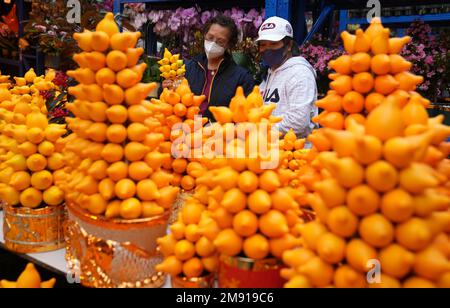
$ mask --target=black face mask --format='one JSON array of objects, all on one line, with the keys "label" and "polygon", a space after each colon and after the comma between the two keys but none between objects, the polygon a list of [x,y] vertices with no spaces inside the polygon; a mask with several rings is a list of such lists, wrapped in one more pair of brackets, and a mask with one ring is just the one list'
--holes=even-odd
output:
[{"label": "black face mask", "polygon": [[286,48],[285,46],[281,47],[281,48],[273,50],[274,49],[269,49],[267,50],[262,53],[262,59],[265,64],[272,68],[278,67],[283,64],[286,59],[286,54],[285,52]]}]

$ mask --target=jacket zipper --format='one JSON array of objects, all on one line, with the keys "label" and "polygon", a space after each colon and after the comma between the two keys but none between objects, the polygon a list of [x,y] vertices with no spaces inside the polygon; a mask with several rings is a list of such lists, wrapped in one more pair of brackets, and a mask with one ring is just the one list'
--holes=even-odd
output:
[{"label": "jacket zipper", "polygon": [[[217,72],[213,77],[213,78],[211,82],[210,90],[209,92],[208,103],[210,103],[211,98],[211,94],[214,81],[217,74],[218,73],[221,66],[224,60],[225,59],[222,59],[218,67]],[[203,70],[205,74],[205,82],[203,88],[202,93],[204,93],[206,88],[207,82],[208,75],[207,77],[207,71],[200,62],[197,62],[198,64]]]},{"label": "jacket zipper", "polygon": [[211,82],[209,94],[208,101],[209,104],[211,101],[211,95],[214,82],[215,78],[217,75],[220,69],[221,65],[224,60],[225,59],[222,59],[219,64],[217,71],[217,72],[213,77],[213,78]]}]

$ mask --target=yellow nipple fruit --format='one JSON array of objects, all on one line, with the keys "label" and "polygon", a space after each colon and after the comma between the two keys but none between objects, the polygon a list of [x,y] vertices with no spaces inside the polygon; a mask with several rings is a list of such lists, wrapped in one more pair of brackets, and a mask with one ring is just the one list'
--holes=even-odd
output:
[{"label": "yellow nipple fruit", "polygon": [[26,268],[18,278],[16,282],[16,287],[19,288],[40,288],[41,286],[41,279],[39,274],[32,263],[28,263],[30,264],[27,264]]},{"label": "yellow nipple fruit", "polygon": [[156,270],[159,271],[165,272],[173,276],[174,277],[179,275],[183,270],[183,262],[181,262],[174,254],[173,256],[166,257],[162,263],[156,265]]},{"label": "yellow nipple fruit", "polygon": [[395,232],[395,236],[397,243],[409,250],[414,251],[419,251],[425,249],[429,245],[432,238],[431,231],[427,224],[424,220],[417,218],[413,218],[397,226]]},{"label": "yellow nipple fruit", "polygon": [[392,138],[402,136],[404,129],[404,125],[402,119],[402,112],[396,102],[388,99],[382,104],[370,113],[365,124],[366,128],[368,134],[374,136],[378,138],[382,141],[386,141]]},{"label": "yellow nipple fruit", "polygon": [[268,212],[272,207],[272,200],[270,195],[267,191],[263,190],[258,190],[248,196],[248,206],[251,211],[257,214],[264,214]]},{"label": "yellow nipple fruit", "polygon": [[379,256],[381,264],[383,268],[383,272],[395,278],[399,279],[403,278],[410,272],[412,267],[414,263],[414,254],[413,254],[399,245],[393,244],[381,250]]},{"label": "yellow nipple fruit", "polygon": [[350,54],[353,54],[355,51],[354,44],[355,46],[356,37],[357,36],[353,35],[346,31],[345,31],[341,33],[341,37],[343,41],[345,50]]},{"label": "yellow nipple fruit", "polygon": [[110,39],[108,34],[104,32],[100,31],[97,31],[92,33],[92,37],[91,46],[94,51],[103,52],[104,52],[109,48],[110,44]]},{"label": "yellow nipple fruit", "polygon": [[348,264],[353,268],[359,271],[359,272],[366,273],[369,269],[368,265],[368,261],[376,259],[378,255],[376,250],[369,245],[363,241],[358,239],[355,239],[350,241],[347,245],[346,250],[346,259]]},{"label": "yellow nipple fruit", "polygon": [[64,199],[64,193],[61,189],[56,186],[53,186],[44,191],[43,196],[43,200],[45,204],[52,206],[56,206],[62,203]]},{"label": "yellow nipple fruit", "polygon": [[414,213],[415,209],[414,204],[414,200],[410,194],[403,190],[399,189],[388,192],[383,197],[381,203],[381,210],[384,216],[393,222],[397,223],[401,223],[406,221],[411,218]]},{"label": "yellow nipple fruit", "polygon": [[92,51],[92,46],[91,48],[92,40],[92,32],[88,30],[84,30],[84,32],[82,33],[74,33],[73,37],[77,42],[78,45],[82,50],[87,52]]},{"label": "yellow nipple fruit", "polygon": [[41,205],[43,198],[41,191],[36,189],[32,187],[30,187],[23,191],[20,195],[20,203],[25,207],[31,208],[33,209],[38,207]]},{"label": "yellow nipple fruit", "polygon": [[359,228],[359,233],[362,239],[367,243],[377,248],[383,248],[389,245],[394,239],[394,228],[390,221],[386,219],[383,215],[377,214],[372,215],[362,219]]},{"label": "yellow nipple fruit", "polygon": [[39,190],[44,190],[48,188],[52,185],[53,181],[53,174],[46,170],[36,172],[32,174],[31,179],[31,185],[35,188]]},{"label": "yellow nipple fruit", "polygon": [[120,208],[120,214],[122,218],[127,219],[136,219],[140,217],[141,217],[142,211],[142,205],[140,201],[138,199],[134,198],[130,198],[130,199],[125,200],[121,203]]},{"label": "yellow nipple fruit", "polygon": [[280,237],[286,234],[289,230],[286,218],[280,211],[272,210],[267,213],[261,216],[259,222],[259,229],[262,233],[270,238],[275,238]]},{"label": "yellow nipple fruit", "polygon": [[332,233],[325,233],[318,238],[317,245],[317,251],[319,256],[325,261],[331,264],[336,264],[342,261],[345,257],[346,245],[345,240],[337,236]]},{"label": "yellow nipple fruit", "polygon": [[183,271],[184,275],[188,278],[200,277],[202,274],[204,270],[204,268],[203,264],[199,258],[192,258],[184,263],[183,266]]},{"label": "yellow nipple fruit", "polygon": [[246,256],[248,257],[256,260],[260,260],[266,258],[269,253],[270,249],[269,242],[265,237],[259,234],[256,234],[252,236],[245,239],[243,245],[243,249]]},{"label": "yellow nipple fruit", "polygon": [[31,184],[31,178],[28,172],[24,171],[20,171],[13,174],[12,175],[9,184],[11,187],[18,191],[20,191],[24,190],[30,186]]},{"label": "yellow nipple fruit", "polygon": [[366,178],[367,182],[371,187],[380,192],[387,192],[395,188],[398,182],[398,174],[396,169],[390,164],[384,161],[379,161],[369,166],[366,170]]},{"label": "yellow nipple fruit", "polygon": [[331,231],[335,234],[341,237],[347,238],[352,236],[357,230],[358,224],[358,218],[345,206],[335,208],[330,211],[327,220],[327,224]]},{"label": "yellow nipple fruit", "polygon": [[247,237],[254,235],[257,232],[258,228],[258,218],[256,215],[249,211],[242,211],[235,216],[233,220],[233,227],[234,229],[240,236]]},{"label": "yellow nipple fruit", "polygon": [[123,33],[118,33],[112,36],[110,41],[112,49],[126,52],[129,48],[133,48],[137,44],[137,40],[140,38],[141,34],[140,32],[125,32]]},{"label": "yellow nipple fruit", "polygon": [[323,261],[318,257],[315,257],[304,264],[298,267],[297,271],[301,274],[309,278],[312,284],[316,287],[322,288],[327,286],[331,284],[334,274],[334,270],[332,266],[327,263]]},{"label": "yellow nipple fruit", "polygon": [[380,197],[378,193],[373,189],[369,186],[365,185],[360,185],[350,190],[347,196],[347,205],[350,210],[355,214],[361,216],[366,216],[374,213],[379,209],[380,201]]},{"label": "yellow nipple fruit", "polygon": [[194,244],[186,240],[180,240],[175,246],[174,250],[174,254],[179,260],[184,261],[188,260],[193,258],[195,254],[195,248]]},{"label": "yellow nipple fruit", "polygon": [[237,213],[245,209],[246,207],[247,200],[247,196],[240,190],[236,188],[235,188],[226,192],[222,201],[221,204],[225,209],[231,213]]},{"label": "yellow nipple fruit", "polygon": [[119,33],[119,28],[114,19],[114,17],[113,13],[107,13],[102,21],[97,25],[96,30],[97,31],[105,32],[110,38],[115,34]]},{"label": "yellow nipple fruit", "polygon": [[344,265],[338,268],[335,273],[334,278],[334,283],[337,288],[366,288],[366,277],[349,266]]},{"label": "yellow nipple fruit", "polygon": [[242,250],[243,245],[243,241],[241,237],[232,229],[225,229],[219,233],[217,237],[214,241],[214,244],[219,252],[228,256],[234,256],[239,254]]}]

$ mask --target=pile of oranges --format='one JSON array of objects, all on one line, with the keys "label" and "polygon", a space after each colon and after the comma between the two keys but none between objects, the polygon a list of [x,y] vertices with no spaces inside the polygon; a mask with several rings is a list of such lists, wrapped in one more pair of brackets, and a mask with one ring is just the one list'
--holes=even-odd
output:
[{"label": "pile of oranges", "polygon": [[[358,30],[355,36],[343,33],[344,44],[348,54],[330,64],[339,74],[331,85],[334,90],[325,100],[335,100],[340,102],[332,112],[329,108],[321,117],[322,124],[326,127],[318,132],[325,142],[316,142],[315,137],[311,140],[321,152],[312,165],[319,170],[323,179],[312,185],[315,192],[307,197],[317,215],[317,220],[300,227],[304,247],[285,252],[282,259],[290,268],[282,270],[282,276],[289,280],[285,287],[326,287],[331,286],[347,288],[380,287],[450,287],[450,211],[450,177],[449,144],[445,142],[450,135],[450,127],[443,125],[443,116],[429,119],[425,107],[429,102],[414,91],[422,79],[406,71],[411,67],[398,54],[409,38],[389,39],[389,30],[384,28],[378,19],[374,19],[371,26],[365,32]],[[350,115],[344,120],[341,108]],[[371,282],[366,277],[371,270],[373,275]],[[340,121],[328,121],[331,117],[340,118]],[[373,103],[372,97],[379,97],[379,102]],[[330,107],[322,101],[320,105],[325,108]],[[351,71],[358,75],[349,76]]]},{"label": "pile of oranges", "polygon": [[62,153],[63,144],[61,138],[66,132],[65,125],[49,124],[46,116],[47,112],[45,102],[39,92],[43,90],[47,90],[56,88],[52,82],[55,73],[51,70],[47,76],[38,77],[32,69],[22,77],[15,77],[15,84],[4,83],[0,91],[0,149],[1,153],[0,162],[0,199],[13,206],[22,206],[34,209],[43,205],[58,206],[64,201],[64,194],[62,190],[55,186],[63,174],[65,163]]}]

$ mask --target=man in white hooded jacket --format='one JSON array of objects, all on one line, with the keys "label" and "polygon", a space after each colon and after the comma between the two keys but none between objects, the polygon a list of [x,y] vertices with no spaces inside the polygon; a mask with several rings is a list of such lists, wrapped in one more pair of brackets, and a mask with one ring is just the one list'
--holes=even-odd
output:
[{"label": "man in white hooded jacket", "polygon": [[294,56],[292,51],[295,45],[293,38],[293,29],[289,22],[279,17],[271,17],[264,22],[260,29],[257,41],[259,45],[259,50],[263,60],[270,68],[267,77],[263,82],[260,87],[263,94],[265,104],[277,103],[277,107],[272,115],[284,118],[276,127],[281,133],[285,134],[292,128],[298,137],[305,138],[310,134],[315,125],[310,121],[314,116],[318,114],[318,109],[315,105],[317,98],[316,72],[305,58],[298,56]]}]

